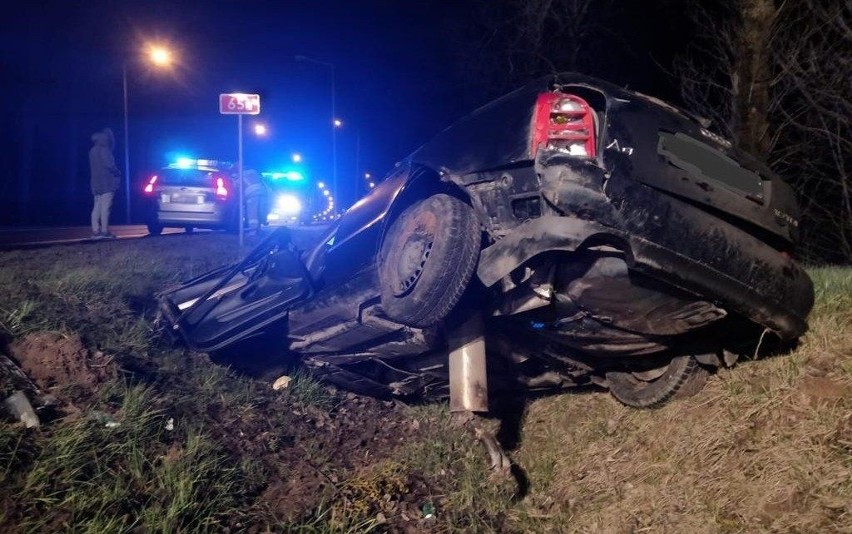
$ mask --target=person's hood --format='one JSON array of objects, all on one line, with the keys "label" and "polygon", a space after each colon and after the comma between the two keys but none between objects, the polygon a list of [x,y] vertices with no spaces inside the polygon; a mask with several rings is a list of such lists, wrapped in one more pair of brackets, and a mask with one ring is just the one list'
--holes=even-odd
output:
[{"label": "person's hood", "polygon": [[113,131],[109,128],[104,128],[102,131],[94,133],[92,136],[92,140],[95,144],[107,147],[111,150],[113,150],[115,141]]},{"label": "person's hood", "polygon": [[109,140],[107,134],[101,132],[97,132],[93,134],[91,138],[94,144],[106,147],[109,147]]}]

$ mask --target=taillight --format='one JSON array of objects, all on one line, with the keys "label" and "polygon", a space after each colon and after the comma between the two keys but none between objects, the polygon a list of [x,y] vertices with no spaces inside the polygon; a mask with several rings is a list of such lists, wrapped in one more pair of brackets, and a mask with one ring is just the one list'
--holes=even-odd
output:
[{"label": "taillight", "polygon": [[158,176],[157,175],[153,175],[150,179],[148,183],[145,185],[144,190],[145,193],[152,193],[154,185],[157,181],[158,180]]},{"label": "taillight", "polygon": [[216,195],[221,199],[227,198],[228,194],[228,190],[226,186],[226,182],[224,178],[220,177],[216,177]]},{"label": "taillight", "polygon": [[587,102],[580,97],[556,92],[539,94],[536,104],[530,153],[533,158],[539,149],[556,150],[575,157],[594,159],[596,151],[594,112]]}]

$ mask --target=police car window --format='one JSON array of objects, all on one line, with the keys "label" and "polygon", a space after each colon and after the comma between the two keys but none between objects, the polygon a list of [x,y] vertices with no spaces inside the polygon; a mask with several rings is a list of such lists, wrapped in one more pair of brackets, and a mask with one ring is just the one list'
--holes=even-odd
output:
[{"label": "police car window", "polygon": [[164,185],[186,186],[195,187],[212,187],[212,172],[195,169],[165,169],[160,172],[160,183]]}]

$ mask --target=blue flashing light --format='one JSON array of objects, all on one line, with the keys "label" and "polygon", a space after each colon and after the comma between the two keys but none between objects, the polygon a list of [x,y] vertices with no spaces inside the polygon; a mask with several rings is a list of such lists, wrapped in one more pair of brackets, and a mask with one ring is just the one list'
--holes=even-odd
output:
[{"label": "blue flashing light", "polygon": [[178,157],[174,165],[179,168],[186,169],[196,166],[196,160],[192,158],[184,157]]}]

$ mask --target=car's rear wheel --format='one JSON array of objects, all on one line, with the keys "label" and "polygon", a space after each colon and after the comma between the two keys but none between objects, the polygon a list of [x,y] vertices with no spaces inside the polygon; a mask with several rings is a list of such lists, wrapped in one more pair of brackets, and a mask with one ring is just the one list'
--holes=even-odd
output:
[{"label": "car's rear wheel", "polygon": [[418,202],[407,209],[392,224],[382,244],[379,266],[382,306],[388,317],[403,324],[421,328],[434,325],[444,318],[459,301],[473,274],[479,255],[481,236],[478,222],[472,208],[457,198],[444,194],[437,194]]},{"label": "car's rear wheel", "polygon": [[163,230],[163,226],[161,224],[157,223],[150,223],[150,222],[147,224],[147,228],[150,235],[159,235],[161,234]]},{"label": "car's rear wheel", "polygon": [[186,226],[185,228],[185,232],[188,234],[192,234],[194,231],[194,227],[190,226]]},{"label": "car's rear wheel", "polygon": [[606,373],[606,378],[612,395],[619,401],[628,406],[640,408],[653,408],[661,406],[671,399],[677,397],[686,397],[696,394],[703,388],[709,374],[707,370],[698,363],[694,356],[688,355],[675,357],[665,365],[657,368],[640,372],[632,371],[611,371]]}]

